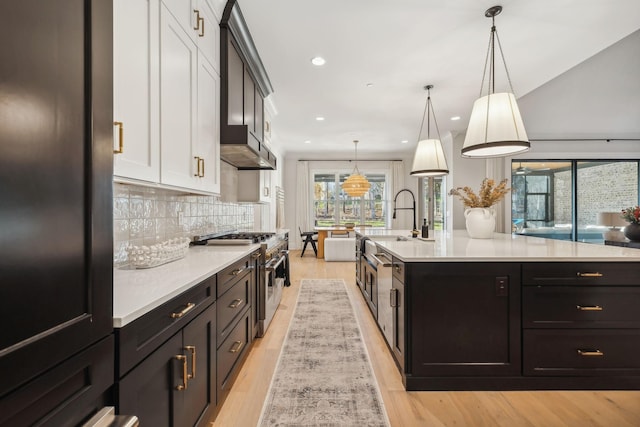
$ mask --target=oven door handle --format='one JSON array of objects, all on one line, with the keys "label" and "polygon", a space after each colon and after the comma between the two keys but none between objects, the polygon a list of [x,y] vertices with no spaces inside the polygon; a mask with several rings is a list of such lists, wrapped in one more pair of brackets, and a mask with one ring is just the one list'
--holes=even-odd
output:
[{"label": "oven door handle", "polygon": [[281,256],[275,264],[276,265],[271,266],[271,261],[266,267],[266,271],[273,272],[284,262],[286,258],[285,256]]}]

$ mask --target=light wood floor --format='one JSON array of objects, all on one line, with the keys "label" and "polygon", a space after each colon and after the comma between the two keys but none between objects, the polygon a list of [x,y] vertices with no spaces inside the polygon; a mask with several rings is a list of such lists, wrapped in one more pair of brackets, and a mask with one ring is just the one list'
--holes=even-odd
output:
[{"label": "light wood floor", "polygon": [[529,391],[507,392],[408,392],[404,391],[399,373],[387,347],[355,283],[355,264],[346,262],[325,262],[307,254],[302,259],[299,251],[291,251],[291,266],[292,286],[284,289],[283,299],[266,336],[256,341],[238,377],[213,426],[220,427],[253,427],[257,424],[288,326],[293,313],[301,278],[344,278],[358,318],[392,427],[435,426],[492,426],[516,427],[525,426],[542,426],[546,427],[565,426],[640,427],[640,391]]}]

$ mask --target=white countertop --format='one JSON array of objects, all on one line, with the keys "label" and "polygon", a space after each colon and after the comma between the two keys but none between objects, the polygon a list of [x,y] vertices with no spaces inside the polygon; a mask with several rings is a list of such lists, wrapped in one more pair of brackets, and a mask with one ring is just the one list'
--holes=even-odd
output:
[{"label": "white countertop", "polygon": [[464,230],[454,230],[452,234],[440,231],[431,231],[434,240],[428,241],[413,238],[406,241],[384,238],[388,236],[407,236],[411,232],[407,230],[380,230],[366,229],[357,231],[375,241],[378,245],[405,262],[519,262],[577,262],[581,261],[594,262],[640,262],[640,250],[631,248],[568,241],[499,233],[495,233],[493,239],[471,239]]},{"label": "white countertop", "polygon": [[122,327],[192,287],[259,248],[259,244],[233,246],[194,246],[189,249],[185,258],[156,267],[148,269],[114,269],[113,304],[113,326],[117,328]]}]

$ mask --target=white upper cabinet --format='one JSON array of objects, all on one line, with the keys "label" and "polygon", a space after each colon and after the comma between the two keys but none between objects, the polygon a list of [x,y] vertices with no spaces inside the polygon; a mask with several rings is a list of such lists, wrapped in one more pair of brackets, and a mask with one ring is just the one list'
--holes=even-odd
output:
[{"label": "white upper cabinet", "polygon": [[197,129],[198,147],[197,151],[202,160],[200,189],[216,193],[220,193],[220,131],[219,127],[220,83],[220,78],[218,74],[204,58],[200,56],[198,67],[198,110]]},{"label": "white upper cabinet", "polygon": [[147,181],[157,183],[160,178],[160,168],[158,107],[159,51],[158,43],[159,31],[159,2],[151,0],[114,0],[113,66],[114,118],[115,125],[114,134],[114,177]]},{"label": "white upper cabinet", "polygon": [[168,185],[189,188],[199,188],[202,165],[197,149],[197,88],[198,58],[196,44],[183,30],[175,17],[163,6],[161,12],[160,90],[161,182]]},{"label": "white upper cabinet", "polygon": [[122,153],[114,154],[114,179],[165,186],[194,192],[220,194],[219,104],[220,100],[219,53],[219,24],[209,4],[204,0],[114,0],[114,152],[123,146]]},{"label": "white upper cabinet", "polygon": [[219,17],[217,17],[212,6],[208,0],[163,0],[163,2],[185,31],[185,32],[197,45],[201,52],[207,59],[219,74]]},{"label": "white upper cabinet", "polygon": [[220,192],[220,176],[219,97],[220,78],[216,70],[175,16],[163,5],[161,14],[160,75],[161,183],[168,185],[185,188],[216,194]]}]

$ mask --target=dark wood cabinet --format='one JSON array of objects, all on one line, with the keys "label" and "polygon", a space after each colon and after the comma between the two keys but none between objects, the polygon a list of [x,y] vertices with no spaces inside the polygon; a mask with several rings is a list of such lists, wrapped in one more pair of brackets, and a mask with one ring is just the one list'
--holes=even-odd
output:
[{"label": "dark wood cabinet", "polygon": [[220,22],[221,102],[220,131],[221,159],[241,170],[277,169],[277,159],[265,144],[264,131],[264,100],[273,90],[250,34],[237,2],[228,2]]},{"label": "dark wood cabinet", "polygon": [[137,415],[142,425],[175,427],[204,425],[213,417],[216,410],[216,386],[217,382],[216,357],[216,305],[215,302],[166,341],[118,382],[117,387],[118,408],[120,413],[129,413]]},{"label": "dark wood cabinet", "polygon": [[636,357],[640,349],[640,266],[635,263],[530,263],[523,266],[523,375],[535,377],[605,377],[613,382],[618,378],[623,382],[640,376],[640,358]]},{"label": "dark wood cabinet", "polygon": [[225,340],[219,346],[217,353],[217,389],[218,407],[224,402],[248,352],[249,345],[251,341],[250,333],[251,329],[250,320],[250,313],[246,310],[242,317],[234,324],[232,329]]},{"label": "dark wood cabinet", "polygon": [[[0,186],[2,193],[0,212],[3,243],[0,247],[0,318],[3,328],[0,338],[0,392],[1,418],[11,413],[16,419],[30,422],[7,422],[7,425],[67,425],[91,416],[96,410],[95,403],[108,394],[112,381],[100,376],[88,378],[83,375],[97,374],[99,356],[92,349],[105,349],[104,341],[112,344],[104,355],[113,354],[112,327],[112,119],[112,1],[84,0],[63,0],[55,2],[25,1],[1,2],[0,11],[2,17],[0,53],[1,97],[0,126]],[[25,411],[22,415],[15,412],[18,407]],[[93,395],[90,404],[83,400]]]},{"label": "dark wood cabinet", "polygon": [[500,376],[519,375],[521,370],[520,265],[504,263],[423,263],[405,265],[407,270],[406,297],[411,306],[407,325],[411,343],[411,362],[406,371],[416,377],[442,376]]},{"label": "dark wood cabinet", "polygon": [[216,299],[216,276],[214,275],[141,317],[122,328],[117,328],[115,332],[117,340],[117,356],[116,363],[118,376],[122,377],[145,358],[155,351],[164,342],[183,328],[185,324],[193,319]]},{"label": "dark wood cabinet", "polygon": [[234,381],[252,342],[254,296],[255,263],[259,261],[257,251],[242,258],[139,318],[116,330],[117,347],[115,396],[118,413],[138,415],[141,425],[184,427],[207,425],[216,415]]}]

